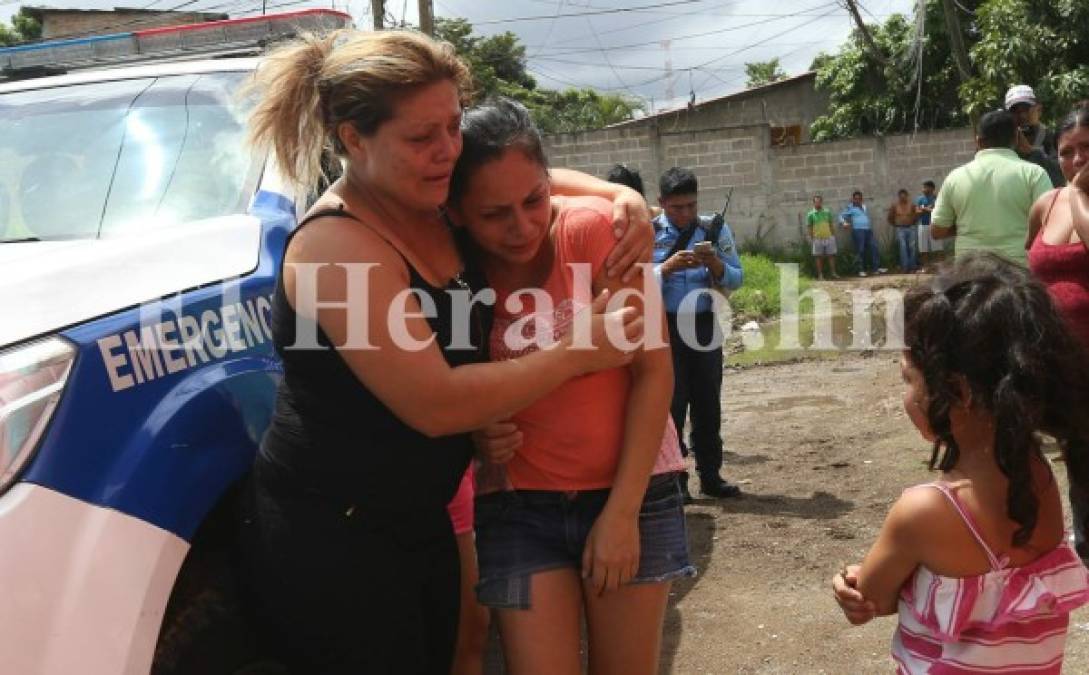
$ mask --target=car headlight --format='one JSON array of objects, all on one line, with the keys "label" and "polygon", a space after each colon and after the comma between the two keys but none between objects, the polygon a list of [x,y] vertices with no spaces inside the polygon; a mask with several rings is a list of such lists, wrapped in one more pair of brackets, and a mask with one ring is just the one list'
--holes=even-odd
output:
[{"label": "car headlight", "polygon": [[30,460],[57,406],[77,351],[64,339],[53,337],[0,352],[0,494],[6,490]]}]

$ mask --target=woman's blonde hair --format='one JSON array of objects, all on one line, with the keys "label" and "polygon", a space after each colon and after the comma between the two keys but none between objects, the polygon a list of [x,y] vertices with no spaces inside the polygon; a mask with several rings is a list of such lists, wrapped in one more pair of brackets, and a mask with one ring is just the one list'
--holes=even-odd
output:
[{"label": "woman's blonde hair", "polygon": [[257,70],[251,85],[261,96],[250,118],[250,141],[258,147],[272,150],[286,178],[306,188],[312,188],[322,173],[322,159],[330,152],[342,157],[345,151],[336,131],[339,124],[348,121],[363,135],[370,135],[392,117],[394,106],[400,97],[422,86],[446,80],[456,84],[464,106],[470,94],[471,77],[468,69],[448,43],[435,41],[420,33],[400,30],[372,32],[341,29],[322,36],[305,35],[270,54]]}]

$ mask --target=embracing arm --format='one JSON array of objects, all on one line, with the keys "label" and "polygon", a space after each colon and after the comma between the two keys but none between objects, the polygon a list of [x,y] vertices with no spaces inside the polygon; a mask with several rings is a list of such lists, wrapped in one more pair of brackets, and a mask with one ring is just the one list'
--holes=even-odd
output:
[{"label": "embracing arm", "polygon": [[[284,288],[300,317],[314,317],[314,308],[301,307],[295,292],[301,285],[294,264],[319,262],[326,265],[316,279],[316,297],[324,302],[349,300],[350,309],[323,309],[316,311],[318,322],[356,377],[404,423],[431,437],[473,430],[513,414],[571,377],[603,367],[616,367],[630,362],[631,352],[594,338],[595,349],[572,349],[565,342],[517,359],[452,368],[447,364],[415,294],[407,293],[408,273],[403,259],[375,233],[343,218],[319,219],[297,235],[289,247],[284,270]],[[349,282],[343,268],[334,268],[327,263],[361,263],[370,264],[365,274],[348,293]],[[632,320],[628,326],[641,330],[642,321]],[[349,314],[355,330],[349,333]],[[598,323],[595,319],[594,336],[598,337]]]},{"label": "embracing arm", "polygon": [[650,223],[650,216],[646,201],[638,192],[626,186],[606,181],[584,173],[568,169],[555,168],[550,170],[552,190],[554,194],[562,196],[597,196],[613,202],[613,224],[614,234],[619,240],[606,261],[606,274],[611,277],[619,274],[625,283],[634,278],[638,271],[636,263],[650,261],[654,242],[654,230]]}]

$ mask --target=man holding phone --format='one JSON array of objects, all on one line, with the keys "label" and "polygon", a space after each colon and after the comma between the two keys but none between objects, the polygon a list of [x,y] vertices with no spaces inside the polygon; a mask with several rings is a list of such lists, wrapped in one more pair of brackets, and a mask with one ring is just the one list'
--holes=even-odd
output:
[{"label": "man holding phone", "polygon": [[[739,288],[743,275],[732,233],[721,213],[709,218],[698,214],[698,180],[691,170],[675,167],[662,174],[659,186],[659,203],[664,212],[652,221],[655,228],[654,272],[661,282],[669,328],[675,380],[671,413],[681,439],[682,452],[687,456],[690,447],[695,455],[702,494],[717,498],[740,496],[740,489],[720,477],[723,460],[721,431],[722,337],[714,311],[713,294],[719,290]],[[689,411],[691,415],[691,432],[686,444],[682,434]],[[681,479],[686,501],[691,499],[685,474]]]},{"label": "man holding phone", "polygon": [[1038,101],[1033,89],[1027,85],[1014,85],[1006,92],[1004,106],[1014,117],[1017,128],[1015,150],[1022,159],[1038,165],[1046,171],[1053,187],[1065,187],[1066,182],[1058,163],[1057,146],[1054,132],[1041,124],[1042,105]]}]

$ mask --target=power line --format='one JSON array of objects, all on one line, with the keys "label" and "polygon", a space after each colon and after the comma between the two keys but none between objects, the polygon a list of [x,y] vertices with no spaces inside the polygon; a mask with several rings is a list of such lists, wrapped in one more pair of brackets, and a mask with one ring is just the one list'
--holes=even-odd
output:
[{"label": "power line", "polygon": [[[697,66],[697,68],[705,69],[711,64],[767,43],[776,38],[804,27],[807,24],[799,24],[769,37],[744,46],[725,55],[717,57]],[[821,18],[832,15],[840,7],[837,5],[825,13]],[[706,77],[700,85],[701,88],[707,81]]]},{"label": "power line", "polygon": [[[601,54],[612,73],[615,78],[628,93],[638,99],[642,98],[631,89],[619,74],[609,58],[608,53],[602,50]],[[599,48],[602,47],[599,36],[593,26],[591,18],[586,17],[586,21],[598,44]]]},{"label": "power line", "polygon": [[[723,55],[714,58],[697,65],[687,67],[698,70],[703,70],[712,64],[734,55],[769,42],[775,38],[803,27],[804,25],[800,24],[766,39],[760,40]],[[638,88],[661,81],[669,77],[669,75],[661,75],[630,85],[631,87]],[[838,5],[834,2],[829,2],[801,11],[807,13],[833,4],[832,8],[821,17],[829,15],[838,9]],[[701,89],[709,78],[705,78],[700,87]],[[738,26],[728,30],[736,30],[743,26]],[[711,32],[725,32],[721,30]]]},{"label": "power line", "polygon": [[509,23],[560,18],[592,16],[599,15],[638,12],[659,7],[682,5],[701,2],[703,0],[671,0],[673,1],[633,7],[603,9],[590,11],[557,15],[540,15],[490,20],[474,22],[475,26],[493,25]]},{"label": "power line", "polygon": [[541,44],[534,53],[530,55],[530,59],[547,46],[548,43],[551,38],[557,19],[562,11],[565,1],[566,0],[558,0],[556,7],[556,13],[552,20],[549,24],[547,32],[544,39]]},{"label": "power line", "polygon": [[652,66],[634,65],[614,64],[610,63],[606,64],[598,64],[581,61],[544,56],[545,57],[536,57],[534,61],[545,61],[550,63],[585,66],[593,67],[602,66],[608,66],[616,69],[627,70],[647,70],[661,72],[669,70],[662,66]]},{"label": "power line", "polygon": [[[599,35],[606,35],[621,32],[626,32],[644,26],[652,24],[661,24],[690,16],[697,13],[703,13],[707,10],[704,8],[699,8],[685,12],[677,13],[671,17],[663,19],[657,17],[647,21],[643,21],[599,32]],[[563,44],[580,41],[591,36],[584,34],[583,35],[567,38],[556,43],[557,44]],[[730,5],[736,4],[743,0],[727,0],[711,7],[715,9]]]},{"label": "power line", "polygon": [[[702,46],[673,46],[672,51],[698,51],[719,50],[723,49],[721,45],[704,45]],[[806,41],[794,41],[777,43],[777,46],[789,47],[806,46],[814,46],[814,42],[811,39]],[[568,56],[572,55],[570,52],[560,51],[554,54],[549,51],[543,55],[532,57],[537,59],[544,58],[558,61],[558,57]],[[649,43],[641,43],[637,45],[616,47],[606,47],[606,51],[621,51],[638,49],[647,47]],[[573,63],[584,63],[580,61],[570,61]],[[586,48],[587,51],[597,51],[597,50]],[[576,48],[581,50],[584,48]]]},{"label": "power line", "polygon": [[[726,33],[775,22],[785,18],[793,18],[797,15],[784,15],[784,16],[771,18],[724,28],[671,37],[671,40],[684,40]],[[611,51],[616,50],[646,47],[647,41],[610,46],[602,48],[574,48],[561,54],[567,57],[574,54],[601,51],[602,49]],[[834,2],[826,2],[804,11],[809,12],[837,4]]]}]

